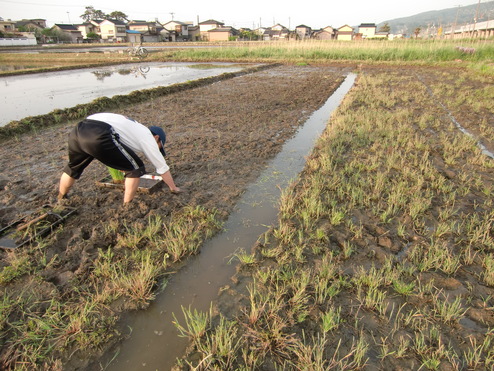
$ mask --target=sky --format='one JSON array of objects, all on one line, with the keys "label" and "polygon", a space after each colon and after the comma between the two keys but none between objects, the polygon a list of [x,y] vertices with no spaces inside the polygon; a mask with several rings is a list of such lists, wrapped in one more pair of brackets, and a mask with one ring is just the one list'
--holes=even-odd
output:
[{"label": "sky", "polygon": [[256,28],[260,26],[269,27],[279,23],[290,29],[302,24],[317,29],[329,26],[338,28],[344,25],[357,26],[362,23],[379,23],[388,20],[410,16],[423,12],[476,4],[488,0],[420,0],[408,1],[386,0],[351,0],[347,1],[309,0],[304,1],[278,0],[274,1],[266,0],[233,1],[221,0],[208,1],[200,0],[174,1],[152,0],[139,1],[133,0],[0,0],[0,18],[15,20],[40,18],[46,20],[49,27],[56,23],[83,23],[80,17],[85,11],[86,6],[91,6],[106,13],[121,11],[128,15],[129,19],[150,21],[157,19],[164,24],[173,19],[178,21],[198,23],[211,19],[225,23],[225,26]]}]

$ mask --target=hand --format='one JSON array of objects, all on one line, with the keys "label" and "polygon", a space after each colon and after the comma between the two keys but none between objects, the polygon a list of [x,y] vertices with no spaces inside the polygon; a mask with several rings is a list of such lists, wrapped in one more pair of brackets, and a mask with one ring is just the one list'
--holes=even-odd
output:
[{"label": "hand", "polygon": [[179,187],[175,187],[174,189],[170,189],[171,193],[174,194],[179,194],[183,192]]}]

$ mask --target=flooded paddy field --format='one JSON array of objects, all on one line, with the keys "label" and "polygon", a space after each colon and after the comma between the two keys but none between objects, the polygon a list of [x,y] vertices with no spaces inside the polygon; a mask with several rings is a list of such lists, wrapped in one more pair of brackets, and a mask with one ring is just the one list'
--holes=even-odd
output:
[{"label": "flooded paddy field", "polygon": [[130,93],[135,90],[147,89],[159,86],[165,86],[217,75],[227,72],[237,72],[247,65],[241,65],[221,63],[203,63],[149,62],[87,68],[71,70],[22,75],[0,76],[0,83],[2,87],[0,98],[3,108],[0,120],[0,127],[14,120],[19,120],[29,116],[45,114],[57,109],[63,109],[83,103],[88,103],[100,97],[111,97]]},{"label": "flooded paddy field", "polygon": [[[203,332],[195,333],[186,324],[181,313],[175,313],[191,345],[179,368],[226,369],[244,368],[270,370],[307,365],[340,368],[394,369],[492,367],[491,337],[494,326],[493,229],[493,165],[472,140],[459,131],[438,101],[488,149],[493,150],[492,119],[492,85],[487,78],[457,70],[360,68],[355,85],[332,120],[297,182],[282,197],[278,224],[255,244],[231,256],[239,270],[214,302]],[[4,368],[15,368],[22,364],[64,369],[97,369],[113,359],[98,359],[129,333],[125,315],[129,310],[144,310],[163,287],[162,282],[188,260],[172,260],[172,237],[155,246],[151,236],[139,238],[137,232],[146,229],[159,215],[162,229],[171,229],[179,214],[189,207],[216,211],[216,219],[225,221],[243,193],[310,115],[323,104],[353,68],[317,66],[282,66],[163,97],[119,111],[143,123],[163,125],[168,134],[168,163],[184,193],[176,197],[164,191],[137,197],[131,209],[121,209],[122,192],[98,188],[95,182],[106,174],[106,168],[93,162],[75,186],[69,206],[78,208],[77,218],[67,220],[64,227],[38,245],[16,251],[1,251],[4,308],[1,355]],[[52,200],[66,159],[66,138],[74,123],[66,123],[1,143],[0,220],[3,224]],[[152,278],[143,294],[115,286],[127,261],[134,256],[133,289],[146,271],[138,269],[136,261],[145,262],[148,250],[164,251],[159,261],[168,268]],[[68,319],[85,308],[85,322]],[[155,342],[168,335],[156,327]],[[195,282],[193,274],[189,283],[198,289],[208,282]],[[55,319],[56,308],[64,308],[66,315]],[[188,214],[189,225],[195,222],[198,212]],[[472,96],[458,94],[467,86]],[[61,330],[53,334],[45,333],[47,327]],[[34,348],[46,351],[35,357]],[[191,305],[191,319],[197,320]],[[460,75],[463,84],[454,83]]]}]

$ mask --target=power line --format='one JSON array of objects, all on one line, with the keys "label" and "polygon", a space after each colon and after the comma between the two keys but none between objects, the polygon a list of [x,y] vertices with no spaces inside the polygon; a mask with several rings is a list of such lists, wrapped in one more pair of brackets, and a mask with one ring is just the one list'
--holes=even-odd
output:
[{"label": "power line", "polygon": [[38,3],[26,2],[18,1],[4,0],[0,0],[0,2],[18,4],[28,5],[47,6],[54,6],[67,8],[68,7],[85,7],[85,5],[69,5],[63,4],[65,5],[57,4]]}]

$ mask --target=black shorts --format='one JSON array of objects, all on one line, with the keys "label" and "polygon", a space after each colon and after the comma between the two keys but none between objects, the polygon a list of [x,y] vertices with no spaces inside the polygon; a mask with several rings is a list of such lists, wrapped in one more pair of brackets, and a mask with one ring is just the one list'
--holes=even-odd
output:
[{"label": "black shorts", "polygon": [[79,179],[84,170],[91,162],[95,158],[107,166],[115,169],[124,171],[126,177],[137,178],[145,174],[145,168],[141,159],[127,146],[120,142],[118,133],[116,133],[112,126],[104,122],[86,119],[77,124],[75,128],[70,132],[68,141],[69,151],[69,162],[63,171],[73,178]]}]

